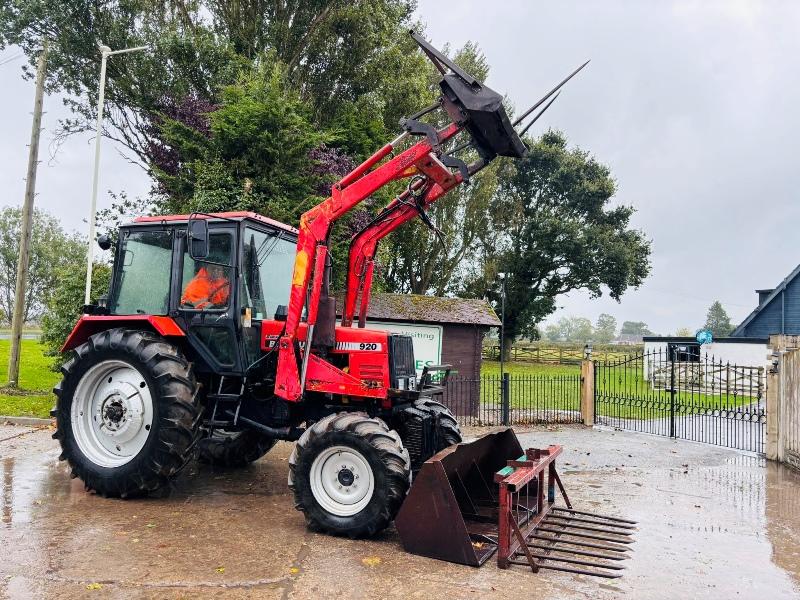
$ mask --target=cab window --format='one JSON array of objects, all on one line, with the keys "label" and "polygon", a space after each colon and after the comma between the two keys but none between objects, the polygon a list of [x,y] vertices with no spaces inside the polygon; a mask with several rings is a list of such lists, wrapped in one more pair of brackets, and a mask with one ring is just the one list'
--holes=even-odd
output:
[{"label": "cab window", "polygon": [[271,319],[279,305],[288,305],[295,255],[296,243],[281,232],[267,233],[247,226],[244,237],[243,276],[243,305],[251,307],[253,320]]},{"label": "cab window", "polygon": [[233,245],[233,235],[229,232],[212,232],[209,237],[209,256],[203,260],[195,260],[188,254],[188,249],[184,247],[180,308],[191,310],[226,310],[230,303],[232,273]]},{"label": "cab window", "polygon": [[172,259],[173,234],[171,230],[141,230],[137,231],[123,230],[120,253],[116,270],[116,286],[109,303],[110,313],[117,315],[133,315],[137,314],[158,315],[167,315]]}]

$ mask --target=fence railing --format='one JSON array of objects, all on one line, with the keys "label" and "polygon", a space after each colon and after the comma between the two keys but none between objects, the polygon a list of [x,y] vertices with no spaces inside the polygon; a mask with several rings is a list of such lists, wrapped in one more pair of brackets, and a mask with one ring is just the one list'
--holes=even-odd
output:
[{"label": "fence railing", "polygon": [[436,400],[445,403],[462,425],[517,425],[543,423],[582,423],[581,406],[581,375],[506,375],[502,378],[496,375],[487,375],[477,378],[451,377],[448,382],[445,393]]},{"label": "fence railing", "polygon": [[[577,365],[585,358],[585,349],[580,346],[514,345],[508,353],[507,360],[515,362],[524,362]],[[617,346],[610,348],[593,348],[592,353],[594,359],[601,362],[623,360],[629,357],[642,352],[642,346]],[[500,351],[499,345],[485,344],[482,348],[482,355],[485,360],[499,361]]]},{"label": "fence railing", "polygon": [[765,369],[761,366],[736,365],[700,351],[689,352],[675,348],[642,353],[624,360],[594,363],[594,394],[595,422],[620,428],[707,443],[756,452],[764,452],[766,416],[765,395]]}]

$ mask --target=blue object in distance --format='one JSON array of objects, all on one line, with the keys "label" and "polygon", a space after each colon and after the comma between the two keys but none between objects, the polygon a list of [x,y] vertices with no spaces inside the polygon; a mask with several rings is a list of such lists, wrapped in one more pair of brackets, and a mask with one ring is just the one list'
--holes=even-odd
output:
[{"label": "blue object in distance", "polygon": [[702,345],[708,344],[712,343],[713,339],[712,332],[706,329],[701,329],[696,334],[696,340]]}]

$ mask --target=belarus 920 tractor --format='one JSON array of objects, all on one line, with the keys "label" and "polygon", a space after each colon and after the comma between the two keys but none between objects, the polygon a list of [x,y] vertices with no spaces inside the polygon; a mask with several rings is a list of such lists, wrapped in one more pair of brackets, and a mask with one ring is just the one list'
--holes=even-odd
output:
[{"label": "belarus 920 tractor", "polygon": [[[365,328],[377,241],[417,215],[431,225],[424,209],[461,183],[465,183],[497,156],[523,157],[527,149],[514,127],[550,98],[577,70],[512,124],[504,109],[501,96],[465,72],[412,31],[412,35],[441,73],[439,102],[400,122],[404,131],[332,187],[330,197],[304,214],[298,229],[249,212],[142,217],[120,228],[109,295],[97,305],[88,305],[62,348],[73,355],[63,368],[63,380],[56,388],[57,438],[74,475],[99,494],[127,498],[165,487],[196,453],[204,461],[230,466],[244,465],[260,458],[279,440],[297,441],[289,462],[289,485],[311,528],[354,537],[372,535],[392,522],[411,486],[412,474],[433,454],[462,440],[458,424],[447,408],[431,399],[443,390],[450,368],[445,365],[426,368],[418,379],[411,337]],[[382,187],[406,178],[408,186],[351,240],[346,289],[340,324],[330,288],[332,266],[328,241],[334,222]],[[440,129],[419,119],[441,108],[451,121]],[[479,158],[469,165],[456,156],[470,146]]]}]

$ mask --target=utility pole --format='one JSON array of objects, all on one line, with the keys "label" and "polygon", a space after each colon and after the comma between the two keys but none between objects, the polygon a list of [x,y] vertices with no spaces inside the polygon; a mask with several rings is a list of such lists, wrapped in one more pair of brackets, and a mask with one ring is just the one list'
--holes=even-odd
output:
[{"label": "utility pole", "polygon": [[17,268],[14,306],[12,322],[11,344],[8,374],[9,387],[17,387],[19,378],[20,347],[24,315],[25,298],[28,275],[30,244],[32,235],[33,211],[42,115],[44,85],[48,47],[46,39],[38,60],[35,98],[25,193],[21,223],[20,250]]}]

